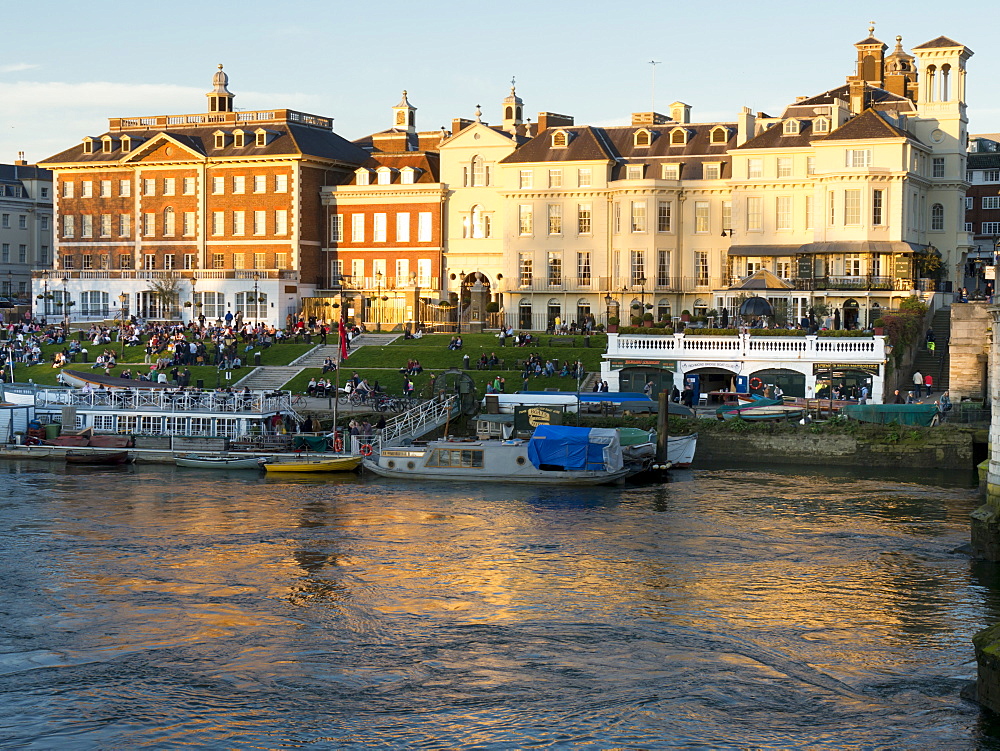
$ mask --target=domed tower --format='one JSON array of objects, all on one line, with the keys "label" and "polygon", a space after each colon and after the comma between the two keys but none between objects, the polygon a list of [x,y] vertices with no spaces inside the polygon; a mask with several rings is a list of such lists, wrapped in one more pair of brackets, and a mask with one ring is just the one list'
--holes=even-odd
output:
[{"label": "domed tower", "polygon": [[914,57],[903,50],[901,42],[903,37],[896,35],[896,46],[893,52],[886,56],[884,65],[885,73],[885,89],[891,93],[909,98],[915,102],[917,98],[917,68]]},{"label": "domed tower", "polygon": [[502,104],[503,122],[503,129],[512,133],[516,131],[517,127],[523,123],[523,102],[521,98],[516,95],[515,82],[513,78],[511,82],[510,94],[504,99]]},{"label": "domed tower", "polygon": [[206,94],[209,101],[209,112],[232,112],[234,95],[228,89],[228,76],[223,70],[223,65],[219,63],[217,72],[213,75],[213,90]]},{"label": "domed tower", "polygon": [[411,133],[416,133],[415,120],[416,108],[409,103],[407,97],[407,91],[403,90],[401,100],[393,109],[393,128]]}]

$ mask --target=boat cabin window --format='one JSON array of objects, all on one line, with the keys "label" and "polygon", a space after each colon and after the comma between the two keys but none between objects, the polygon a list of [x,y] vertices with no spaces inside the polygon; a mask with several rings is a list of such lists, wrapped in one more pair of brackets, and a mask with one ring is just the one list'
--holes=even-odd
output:
[{"label": "boat cabin window", "polygon": [[432,454],[426,466],[433,467],[450,467],[483,468],[483,451],[466,449],[435,449]]}]

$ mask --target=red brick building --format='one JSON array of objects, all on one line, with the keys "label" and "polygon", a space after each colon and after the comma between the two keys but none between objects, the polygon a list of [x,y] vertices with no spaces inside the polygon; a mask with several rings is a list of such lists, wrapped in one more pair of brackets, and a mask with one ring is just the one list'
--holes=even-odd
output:
[{"label": "red brick building", "polygon": [[212,320],[240,314],[245,319],[281,324],[326,280],[322,250],[326,233],[321,187],[342,181],[369,157],[365,151],[332,132],[332,119],[289,110],[234,111],[228,78],[219,65],[206,113],[111,119],[108,130],[42,162],[55,176],[57,289],[70,300],[73,321],[119,316],[122,293],[126,312],[146,318],[190,319],[201,313]]},{"label": "red brick building", "polygon": [[415,111],[404,91],[401,102],[393,108],[393,127],[353,142],[368,153],[364,162],[341,182],[322,189],[327,218],[327,250],[329,282],[327,297],[316,302],[325,305],[342,300],[352,316],[372,326],[434,320],[441,295],[444,202],[447,194],[440,180],[438,146],[446,131],[416,132]]}]

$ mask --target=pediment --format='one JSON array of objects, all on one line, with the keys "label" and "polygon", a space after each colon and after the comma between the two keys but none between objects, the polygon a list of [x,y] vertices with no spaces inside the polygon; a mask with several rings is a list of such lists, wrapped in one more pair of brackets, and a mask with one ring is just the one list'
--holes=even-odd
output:
[{"label": "pediment", "polygon": [[479,148],[503,146],[514,147],[514,142],[508,133],[498,131],[482,123],[474,123],[449,138],[441,144],[441,148],[454,147],[475,147]]},{"label": "pediment", "polygon": [[135,148],[120,161],[124,163],[135,162],[166,162],[198,160],[203,161],[206,157],[201,151],[167,133],[158,133]]}]

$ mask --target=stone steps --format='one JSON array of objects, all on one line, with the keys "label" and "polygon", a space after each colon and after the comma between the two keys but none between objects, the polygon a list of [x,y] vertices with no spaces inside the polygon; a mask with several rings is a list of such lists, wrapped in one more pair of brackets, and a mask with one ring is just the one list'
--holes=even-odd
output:
[{"label": "stone steps", "polygon": [[939,393],[949,388],[949,357],[950,307],[937,310],[932,319],[931,326],[935,335],[935,355],[931,354],[924,345],[921,345],[915,357],[911,374],[911,384],[913,373],[918,371],[925,375],[929,373],[932,377],[934,393]]},{"label": "stone steps", "polygon": [[298,366],[263,366],[254,369],[248,375],[236,382],[236,386],[253,390],[274,390],[279,388],[305,368]]}]

